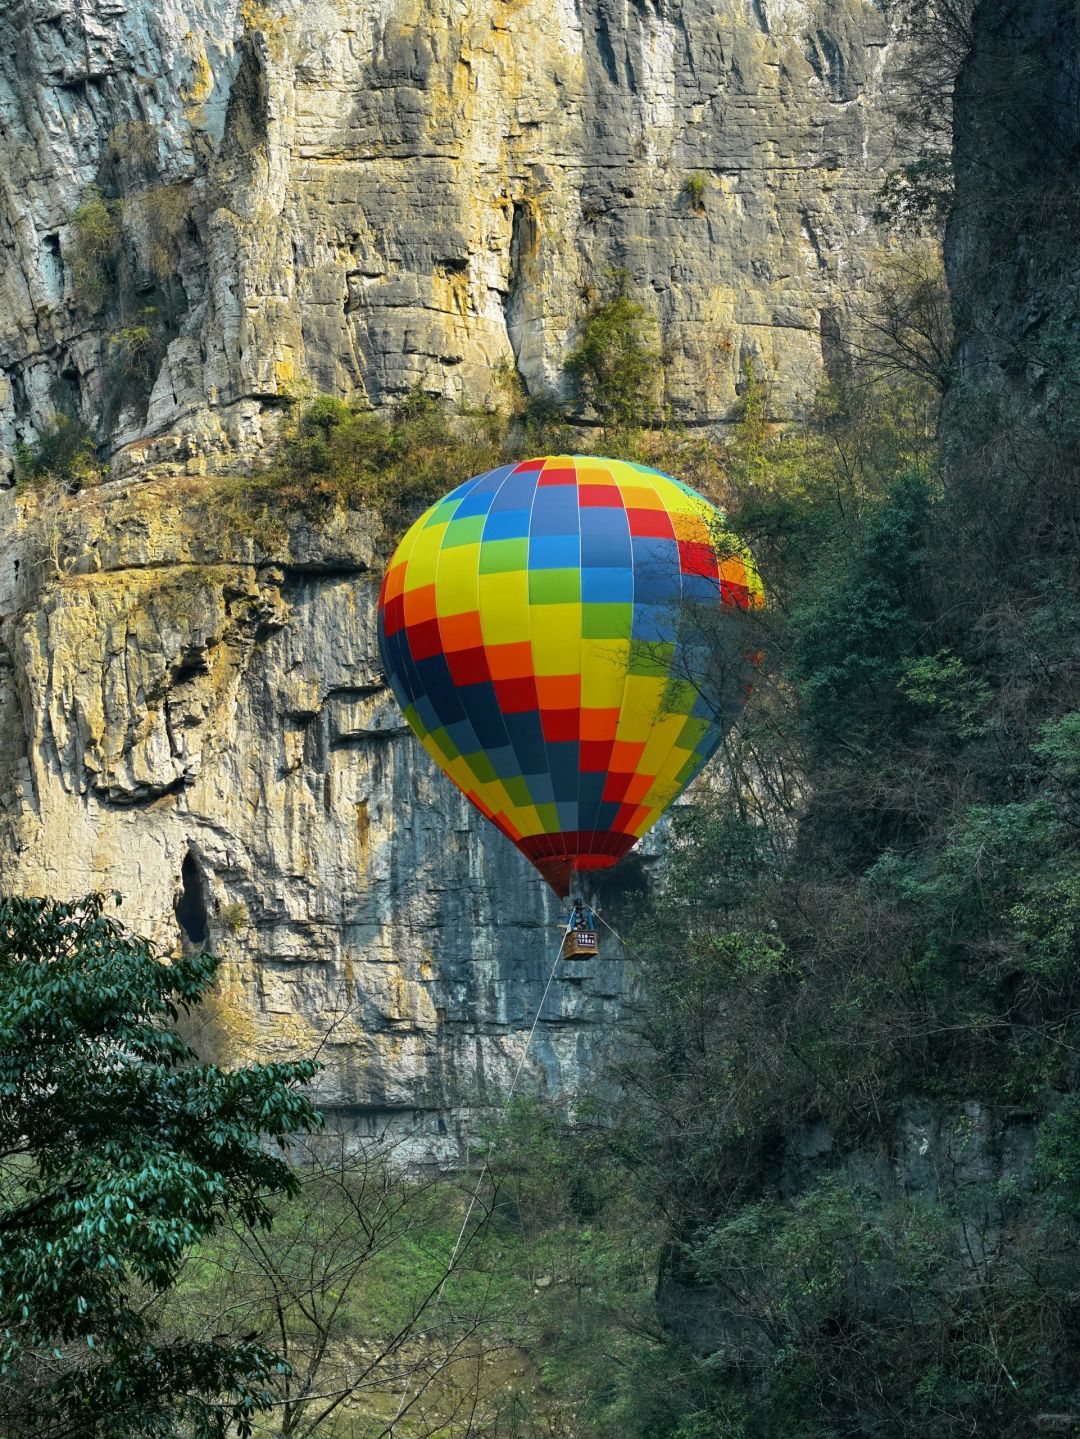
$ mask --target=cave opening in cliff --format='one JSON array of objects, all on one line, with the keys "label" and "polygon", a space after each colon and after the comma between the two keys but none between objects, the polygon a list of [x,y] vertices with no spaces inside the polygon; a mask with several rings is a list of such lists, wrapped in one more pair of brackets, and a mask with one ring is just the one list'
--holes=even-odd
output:
[{"label": "cave opening in cliff", "polygon": [[185,940],[193,946],[204,946],[208,937],[208,917],[204,881],[194,856],[189,852],[183,861],[181,873],[181,888],[174,905],[174,911]]}]

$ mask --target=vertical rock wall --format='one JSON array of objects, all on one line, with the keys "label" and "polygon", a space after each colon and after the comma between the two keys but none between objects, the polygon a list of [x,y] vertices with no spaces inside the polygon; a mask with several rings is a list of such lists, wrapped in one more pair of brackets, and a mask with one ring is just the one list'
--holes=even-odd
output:
[{"label": "vertical rock wall", "polygon": [[[789,415],[809,399],[878,239],[868,219],[893,139],[884,108],[888,31],[872,0],[386,0],[211,3],[206,0],[17,0],[0,17],[0,438],[29,438],[54,409],[76,410],[114,444],[157,436],[159,457],[218,460],[234,446],[257,446],[264,418],[286,397],[314,390],[389,400],[416,387],[473,403],[498,398],[498,367],[516,368],[532,391],[562,383],[561,362],[581,317],[618,267],[657,318],[668,362],[665,403],[676,418],[700,424],[731,416],[747,359],[768,375],[775,412]],[[118,244],[96,295],[80,275],[88,238],[73,220],[92,183],[123,203]],[[142,324],[153,332],[133,357],[131,330]]]},{"label": "vertical rock wall", "polygon": [[1075,410],[1078,390],[1067,359],[1080,331],[1080,293],[1076,263],[1077,234],[1080,227],[1080,191],[1076,179],[1080,145],[1080,16],[1069,0],[981,0],[973,21],[974,44],[957,81],[954,111],[954,148],[957,194],[947,233],[946,261],[958,332],[959,380],[1010,393],[1020,406]]},{"label": "vertical rock wall", "polygon": [[610,941],[603,960],[564,967],[543,998],[559,937],[555,902],[537,874],[504,838],[482,823],[407,732],[380,670],[375,637],[376,564],[371,517],[353,516],[321,532],[293,528],[277,562],[255,565],[251,540],[227,531],[192,481],[186,490],[173,481],[89,492],[55,512],[0,495],[5,548],[0,550],[0,854],[2,889],[69,897],[99,887],[123,893],[122,919],[170,952],[185,942],[209,946],[226,958],[218,991],[202,1019],[202,1045],[226,1061],[321,1054],[320,1101],[364,1127],[418,1132],[406,1150],[412,1158],[455,1153],[472,1106],[509,1084],[535,1011],[541,1015],[524,1081],[535,1093],[587,1093],[629,1016],[632,967]]},{"label": "vertical rock wall", "polygon": [[[125,893],[123,917],[164,946],[210,942],[227,960],[204,1041],[228,1057],[322,1052],[324,1100],[372,1125],[425,1113],[420,1151],[456,1148],[455,1126],[488,1084],[506,1085],[542,996],[555,937],[552,904],[537,876],[500,837],[480,825],[403,731],[378,669],[373,627],[377,525],[355,516],[317,534],[293,524],[271,560],[222,520],[205,477],[258,450],[283,403],[317,390],[389,402],[416,387],[470,404],[498,399],[501,374],[517,371],[532,392],[561,385],[565,349],[617,267],[656,318],[666,353],[666,405],[677,420],[707,424],[731,416],[747,360],[767,377],[775,414],[794,414],[813,393],[878,241],[869,218],[889,144],[887,27],[872,0],[239,0],[15,0],[0,12],[0,433],[5,462],[58,411],[81,417],[114,455],[113,483],[69,500],[0,495],[0,864],[4,889],[65,895],[111,886]],[[581,976],[563,972],[545,999],[527,1081],[562,1094],[588,1089],[630,1022],[632,968],[615,949]]]}]

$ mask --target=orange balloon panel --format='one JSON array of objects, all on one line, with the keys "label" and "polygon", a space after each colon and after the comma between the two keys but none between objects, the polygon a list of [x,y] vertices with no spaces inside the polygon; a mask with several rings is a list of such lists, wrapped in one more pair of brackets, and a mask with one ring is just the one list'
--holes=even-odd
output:
[{"label": "orange balloon panel", "polygon": [[430,508],[409,530],[390,562],[379,601],[379,640],[383,663],[407,720],[429,752],[473,803],[517,845],[560,894],[567,894],[572,872],[612,866],[649,829],[707,761],[745,701],[753,655],[742,621],[762,600],[762,586],[747,551],[723,528],[723,515],[694,490],[646,466],[594,457],[558,456],[509,465],[469,480]]}]

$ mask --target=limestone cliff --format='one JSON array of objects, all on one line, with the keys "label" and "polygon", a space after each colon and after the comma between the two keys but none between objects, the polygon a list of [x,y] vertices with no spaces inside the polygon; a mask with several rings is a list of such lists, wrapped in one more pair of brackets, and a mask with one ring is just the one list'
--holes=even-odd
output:
[{"label": "limestone cliff", "polygon": [[[372,1128],[405,1132],[428,1113],[408,1151],[415,1156],[452,1152],[459,1136],[444,1116],[462,1117],[490,1084],[504,1088],[518,1063],[558,945],[555,906],[541,879],[502,836],[482,825],[406,731],[380,671],[374,628],[373,526],[370,516],[350,516],[317,533],[295,525],[276,562],[256,564],[252,543],[209,520],[196,481],[90,491],[61,508],[0,495],[3,545],[0,558],[0,848],[4,888],[69,896],[104,885],[125,894],[121,918],[171,952],[183,941],[212,946],[226,961],[202,1042],[223,1059],[321,1053],[320,1101]],[[602,963],[563,966],[544,1003],[526,1077],[533,1088],[567,1094],[586,1087],[626,1011],[628,966],[615,944]]]},{"label": "limestone cliff", "polygon": [[[16,0],[0,13],[0,437],[7,460],[57,410],[81,416],[113,457],[113,482],[73,498],[0,494],[0,860],[4,888],[68,896],[96,886],[122,890],[126,921],[164,946],[209,942],[227,960],[207,1042],[224,1054],[295,1055],[322,1046],[324,1100],[368,1123],[428,1113],[418,1152],[453,1152],[456,1123],[489,1082],[506,1084],[542,995],[555,935],[543,883],[500,836],[485,829],[404,732],[378,667],[372,615],[382,536],[373,516],[343,515],[318,532],[296,520],[269,550],[221,520],[213,476],[258,450],[284,403],[316,390],[388,401],[416,387],[470,403],[491,401],[502,366],[535,391],[561,383],[563,354],[610,267],[622,267],[660,322],[670,413],[694,424],[730,417],[747,357],[766,375],[774,412],[789,415],[812,393],[843,336],[845,315],[877,242],[869,218],[890,133],[880,100],[888,83],[887,27],[870,0],[420,0],[293,0]],[[560,1094],[588,1088],[632,1007],[627,965],[616,948],[584,977],[563,970],[544,1003],[528,1078]]]},{"label": "limestone cliff", "polygon": [[957,80],[955,112],[956,201],[949,223],[945,256],[958,333],[959,378],[968,386],[984,386],[1011,394],[1024,410],[1038,409],[1041,421],[1058,411],[1075,413],[1077,389],[1071,368],[1061,363],[1080,330],[1080,307],[1076,279],[1076,239],[1080,222],[1080,202],[1075,177],[1080,144],[1080,20],[1075,7],[1060,0],[982,0],[974,15],[975,41]]},{"label": "limestone cliff", "polygon": [[[395,0],[309,0],[267,4],[252,0],[17,0],[0,15],[0,435],[9,449],[56,409],[76,410],[113,446],[155,436],[130,456],[215,464],[236,445],[251,447],[283,399],[312,389],[384,400],[416,387],[476,403],[493,395],[493,366],[516,367],[532,391],[560,383],[568,340],[611,266],[624,269],[657,316],[668,362],[664,402],[676,418],[702,423],[731,415],[745,358],[767,373],[776,413],[789,414],[810,396],[835,347],[876,239],[868,218],[892,136],[885,114],[887,27],[872,0]],[[75,220],[95,184],[105,204],[96,227]]]}]

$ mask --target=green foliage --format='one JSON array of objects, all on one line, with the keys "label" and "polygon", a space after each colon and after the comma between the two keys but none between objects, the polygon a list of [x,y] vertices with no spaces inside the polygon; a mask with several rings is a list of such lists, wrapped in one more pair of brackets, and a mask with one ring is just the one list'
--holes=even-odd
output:
[{"label": "green foliage", "polygon": [[[370,1156],[351,1138],[327,1135],[294,1157],[295,1190],[275,1200],[273,1226],[268,1232],[233,1222],[198,1244],[185,1271],[183,1288],[172,1297],[170,1314],[196,1315],[201,1330],[272,1333],[284,1364],[270,1380],[276,1406],[273,1431],[298,1436],[350,1433],[342,1406],[356,1395],[383,1395],[394,1411],[394,1385],[415,1325],[430,1308],[446,1271],[462,1218],[460,1199],[453,1186],[402,1177],[381,1155]],[[477,1312],[490,1277],[477,1273],[463,1257],[461,1271],[447,1278],[445,1301],[449,1312]],[[449,1316],[440,1331],[426,1330],[426,1352],[418,1356],[417,1387],[452,1354],[457,1328]]]},{"label": "green foliage", "polygon": [[621,291],[613,298],[595,308],[586,316],[579,341],[566,357],[564,368],[578,383],[581,398],[589,403],[604,426],[638,426],[655,412],[661,371],[661,356],[654,339],[655,323],[645,308]]},{"label": "green foliage", "polygon": [[683,184],[683,191],[695,213],[702,213],[704,209],[704,201],[707,185],[706,177],[699,173],[693,173],[686,177]]},{"label": "green foliage", "polygon": [[133,1439],[177,1433],[224,1437],[231,1424],[247,1435],[253,1414],[267,1403],[276,1356],[252,1336],[234,1343],[159,1331],[153,1300],[172,1286],[190,1249],[232,1216],[248,1229],[268,1224],[270,1194],[295,1192],[297,1182],[286,1160],[267,1146],[315,1124],[317,1117],[296,1087],[314,1075],[313,1063],[260,1065],[228,1072],[200,1063],[171,1027],[181,1013],[198,1004],[218,965],[209,954],[189,955],[167,964],[104,915],[102,896],[73,903],[9,899],[0,901],[0,1319],[0,1425],[7,1436],[65,1434]]},{"label": "green foliage", "polygon": [[72,287],[76,303],[86,310],[95,311],[103,305],[116,278],[122,243],[123,206],[122,201],[106,198],[98,185],[90,185],[84,192],[82,200],[70,218],[72,241],[66,257],[71,273]]},{"label": "green foliage", "polygon": [[121,325],[108,335],[104,419],[105,428],[109,429],[127,406],[144,407],[174,331],[163,306],[144,306],[131,317],[132,323]]},{"label": "green foliage", "polygon": [[[688,1256],[697,1285],[719,1286],[730,1299],[729,1319],[718,1334],[718,1346],[699,1368],[697,1403],[674,1432],[761,1439],[834,1435],[841,1425],[861,1434],[928,1433],[963,1434],[972,1422],[994,1431],[1058,1397],[1041,1376],[1038,1336],[1022,1325],[1036,1299],[1038,1278],[1006,1259],[993,1274],[957,1260],[953,1219],[939,1203],[899,1199],[888,1201],[832,1177],[787,1204],[771,1200],[745,1205],[736,1216],[706,1230]],[[986,1245],[993,1227],[1007,1217],[1008,1201],[983,1193],[984,1216],[971,1224],[974,1246]],[[746,1379],[756,1383],[756,1398],[746,1394]]]},{"label": "green foliage", "polygon": [[170,288],[196,208],[193,186],[185,181],[162,181],[158,173],[158,142],[152,127],[139,123],[117,127],[110,136],[107,154],[109,186],[89,185],[71,219],[72,241],[65,256],[70,269],[76,302],[91,311],[113,302],[124,315],[124,293],[135,281],[149,279]]},{"label": "green foliage", "polygon": [[935,229],[941,226],[946,218],[954,198],[954,190],[951,159],[946,153],[925,153],[888,174],[878,194],[874,218],[879,224],[911,230],[925,227]]},{"label": "green foliage", "polygon": [[944,650],[936,654],[904,659],[897,688],[907,701],[935,717],[942,735],[950,730],[960,742],[976,738],[987,732],[989,722],[986,718],[991,696],[988,683],[972,676],[967,666],[957,657]]},{"label": "green foliage", "polygon": [[33,444],[18,446],[16,453],[16,477],[19,482],[39,486],[54,483],[71,492],[99,483],[105,473],[91,431],[81,422],[61,413],[53,416]]},{"label": "green foliage", "polygon": [[853,539],[850,531],[825,559],[816,582],[812,581],[792,621],[791,672],[800,688],[804,726],[817,746],[832,746],[842,734],[844,746],[862,748],[881,739],[881,726],[891,724],[904,661],[917,644],[920,630],[919,581],[927,531],[932,519],[932,498],[925,480],[911,474],[897,483],[883,503],[871,509]]},{"label": "green foliage", "polygon": [[110,357],[117,368],[126,374],[133,375],[144,381],[152,376],[154,369],[153,362],[156,348],[154,327],[151,323],[156,313],[150,309],[144,309],[141,313],[141,323],[123,327],[110,335]]},{"label": "green foliage", "polygon": [[1073,1094],[1066,1097],[1058,1109],[1047,1118],[1041,1127],[1036,1156],[1037,1173],[1063,1212],[1075,1219],[1080,1219],[1080,1096]]},{"label": "green foliage", "polygon": [[663,1240],[662,1224],[621,1162],[633,1157],[616,1149],[624,1136],[611,1130],[601,1107],[587,1100],[578,1105],[572,1121],[536,1101],[515,1101],[493,1140],[493,1227],[484,1245],[507,1247],[502,1263],[529,1282],[524,1296],[506,1289],[497,1331],[514,1337],[535,1358],[543,1385],[542,1395],[529,1406],[532,1425],[522,1424],[522,1434],[543,1434],[546,1425],[561,1422],[572,1432],[614,1433],[634,1403],[632,1389],[638,1364],[646,1364],[657,1337],[654,1297],[656,1258]]},{"label": "green foliage", "polygon": [[[639,923],[632,945],[649,1000],[640,1049],[626,1060],[610,1155],[667,1219],[668,1249],[658,1255],[660,1342],[633,1357],[621,1430],[639,1436],[833,1439],[836,1434],[1005,1435],[1080,1403],[1077,1239],[1076,1049],[1080,1044],[1080,744],[1073,461],[1066,458],[1067,415],[1030,419],[1018,444],[1015,409],[1004,398],[951,390],[946,476],[937,467],[932,376],[923,363],[893,363],[884,347],[822,394],[809,425],[782,429],[768,422],[766,389],[753,369],[746,374],[743,414],[723,461],[735,495],[731,526],[751,543],[772,604],[759,620],[764,661],[742,724],[726,745],[724,778],[672,827],[667,891]],[[1034,1185],[1022,1169],[996,1181],[992,1145],[964,1119],[972,1095],[993,1124],[1019,1112],[1041,1125]],[[914,1111],[944,1125],[923,1203],[890,1195],[895,1139]],[[902,348],[938,331],[897,321],[890,340]],[[981,1184],[953,1166],[966,1148],[983,1157]]]},{"label": "green foliage", "polygon": [[89,313],[103,312],[108,330],[104,357],[106,376],[102,428],[110,431],[126,407],[145,406],[170,340],[176,336],[187,301],[178,271],[184,248],[195,221],[195,190],[189,182],[160,180],[158,142],[154,129],[139,121],[117,126],[111,134],[100,174],[102,183],[89,186],[71,218],[64,258],[70,274],[70,294],[75,304]]},{"label": "green foliage", "polygon": [[226,929],[233,935],[239,935],[249,926],[250,918],[246,904],[242,901],[235,901],[222,906],[218,917]]},{"label": "green foliage", "polygon": [[136,322],[113,330],[109,338],[109,359],[111,378],[124,392],[134,387],[142,391],[152,383],[163,357],[167,341],[161,312],[155,306],[145,306],[133,318]]},{"label": "green foliage", "polygon": [[300,516],[319,523],[339,508],[378,506],[392,523],[403,515],[415,513],[461,481],[499,462],[506,421],[491,412],[457,413],[433,398],[416,391],[387,415],[355,408],[332,396],[319,396],[285,427],[273,460],[249,477],[224,482],[215,498],[231,522],[256,531],[268,545],[283,537],[285,516]]},{"label": "green foliage", "polygon": [[197,1246],[169,1312],[196,1317],[199,1328],[273,1331],[289,1367],[272,1379],[275,1401],[273,1431],[305,1439],[375,1435],[398,1410],[404,1385],[416,1404],[399,1422],[402,1435],[422,1435],[441,1423],[453,1434],[465,1409],[473,1432],[537,1437],[588,1415],[597,1422],[627,1401],[622,1373],[652,1343],[652,1259],[660,1233],[610,1158],[610,1137],[593,1106],[583,1105],[573,1124],[536,1102],[515,1103],[486,1141],[491,1165],[479,1176],[405,1176],[394,1164],[393,1147],[359,1146],[353,1136],[320,1136],[296,1162],[300,1191],[277,1202],[269,1233],[233,1225]]}]

